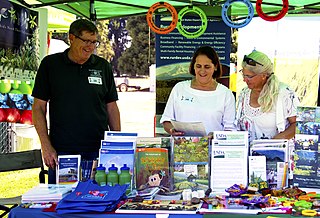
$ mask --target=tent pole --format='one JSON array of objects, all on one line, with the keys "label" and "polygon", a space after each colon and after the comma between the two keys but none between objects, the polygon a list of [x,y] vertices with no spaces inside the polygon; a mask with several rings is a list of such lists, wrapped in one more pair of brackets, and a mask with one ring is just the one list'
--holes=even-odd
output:
[{"label": "tent pole", "polygon": [[90,0],[90,20],[92,21],[96,21],[96,12],[94,6],[94,0]]}]

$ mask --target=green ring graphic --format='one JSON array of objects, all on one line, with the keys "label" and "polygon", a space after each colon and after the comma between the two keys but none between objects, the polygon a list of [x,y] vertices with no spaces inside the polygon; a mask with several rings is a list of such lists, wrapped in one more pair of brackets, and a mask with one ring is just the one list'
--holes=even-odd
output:
[{"label": "green ring graphic", "polygon": [[[186,7],[181,9],[178,14],[178,20],[176,28],[178,29],[179,33],[185,37],[190,39],[192,38],[196,38],[200,36],[206,31],[207,27],[207,17],[204,11],[198,7],[194,6],[188,6]],[[201,19],[201,23],[202,23],[201,27],[195,32],[189,32],[186,30],[184,28],[182,24],[182,19],[185,14],[187,14],[188,13],[194,13],[198,15]]]}]

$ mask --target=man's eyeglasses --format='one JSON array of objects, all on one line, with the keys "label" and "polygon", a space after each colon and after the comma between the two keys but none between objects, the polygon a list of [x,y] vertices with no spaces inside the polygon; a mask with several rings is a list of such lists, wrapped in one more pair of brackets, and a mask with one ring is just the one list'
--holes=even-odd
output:
[{"label": "man's eyeglasses", "polygon": [[242,74],[243,79],[250,79],[248,80],[252,79],[258,75],[259,74],[255,74],[251,76],[247,75],[244,74],[242,70],[238,71]]},{"label": "man's eyeglasses", "polygon": [[262,66],[264,65],[256,61],[251,58],[250,58],[245,55],[243,59],[243,61],[247,63],[248,65],[255,66],[258,64]]},{"label": "man's eyeglasses", "polygon": [[91,45],[92,44],[96,46],[94,47],[98,47],[100,44],[100,42],[98,41],[94,41],[82,39],[82,38],[76,35],[74,35],[75,37],[81,40],[87,45]]}]

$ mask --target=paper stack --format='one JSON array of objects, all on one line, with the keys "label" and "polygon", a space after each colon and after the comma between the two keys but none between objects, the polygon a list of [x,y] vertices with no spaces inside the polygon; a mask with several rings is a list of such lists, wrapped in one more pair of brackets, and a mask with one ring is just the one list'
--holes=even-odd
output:
[{"label": "paper stack", "polygon": [[24,194],[22,196],[22,203],[41,203],[58,202],[66,195],[72,190],[72,184],[58,185],[60,184],[39,184],[28,191]]}]

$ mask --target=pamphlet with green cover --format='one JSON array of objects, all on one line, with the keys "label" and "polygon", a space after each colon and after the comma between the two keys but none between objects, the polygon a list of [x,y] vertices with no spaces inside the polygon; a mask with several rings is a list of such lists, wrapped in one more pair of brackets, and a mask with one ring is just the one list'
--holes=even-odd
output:
[{"label": "pamphlet with green cover", "polygon": [[194,188],[201,189],[205,190],[209,188],[209,144],[210,140],[206,137],[186,136],[182,136],[180,137],[174,137],[174,145],[172,149],[173,157],[172,165],[174,169],[173,175],[174,179],[174,190],[180,190]]},{"label": "pamphlet with green cover", "polygon": [[169,173],[168,149],[164,148],[137,148],[135,158],[135,172],[136,189],[143,189],[156,186],[170,189],[171,185],[171,177]]}]

